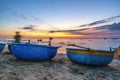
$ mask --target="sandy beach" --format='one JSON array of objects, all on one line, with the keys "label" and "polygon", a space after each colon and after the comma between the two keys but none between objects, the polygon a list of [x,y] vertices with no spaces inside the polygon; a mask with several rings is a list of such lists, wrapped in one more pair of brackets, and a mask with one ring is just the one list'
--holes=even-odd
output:
[{"label": "sandy beach", "polygon": [[95,67],[97,66],[90,66],[74,63],[69,60],[65,54],[57,54],[52,60],[48,61],[27,61],[16,59],[13,55],[8,52],[1,52],[0,55],[0,80],[120,80],[120,59],[115,59],[107,66]]},{"label": "sandy beach", "polygon": [[0,80],[120,80],[120,0],[0,0]]}]

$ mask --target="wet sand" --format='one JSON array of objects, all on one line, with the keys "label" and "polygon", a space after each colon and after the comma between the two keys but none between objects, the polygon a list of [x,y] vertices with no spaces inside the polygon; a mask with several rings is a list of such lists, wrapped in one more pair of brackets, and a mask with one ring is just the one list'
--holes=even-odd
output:
[{"label": "wet sand", "polygon": [[66,55],[62,54],[63,55],[57,54],[52,60],[48,61],[27,61],[16,59],[12,54],[3,52],[1,53],[0,54],[0,80],[120,80],[120,59],[115,59],[107,66],[98,67],[94,66],[90,66],[74,63],[69,60]]}]

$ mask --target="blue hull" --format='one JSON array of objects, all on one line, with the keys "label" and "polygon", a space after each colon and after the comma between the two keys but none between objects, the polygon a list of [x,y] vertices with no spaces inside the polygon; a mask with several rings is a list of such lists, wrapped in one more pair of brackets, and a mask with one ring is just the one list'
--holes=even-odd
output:
[{"label": "blue hull", "polygon": [[99,66],[103,66],[109,64],[111,61],[112,63],[112,61],[114,57],[114,56],[113,52],[103,51],[92,51],[77,49],[67,49],[67,54],[68,58],[74,62],[76,62],[82,64],[92,65]]},{"label": "blue hull", "polygon": [[57,52],[58,47],[48,46],[42,45],[28,44],[12,43],[14,44],[11,44],[10,48],[12,49],[10,49],[12,53],[16,58],[26,60],[49,60],[55,56]]},{"label": "blue hull", "polygon": [[5,44],[1,43],[0,44],[0,52],[5,48]]}]

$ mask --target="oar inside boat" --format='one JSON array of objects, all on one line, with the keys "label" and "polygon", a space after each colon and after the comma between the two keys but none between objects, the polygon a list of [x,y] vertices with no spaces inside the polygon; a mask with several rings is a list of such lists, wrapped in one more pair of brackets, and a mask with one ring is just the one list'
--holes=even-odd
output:
[{"label": "oar inside boat", "polygon": [[72,46],[82,48],[89,50],[95,50],[93,49],[81,46],[74,44],[67,44],[67,46]]}]

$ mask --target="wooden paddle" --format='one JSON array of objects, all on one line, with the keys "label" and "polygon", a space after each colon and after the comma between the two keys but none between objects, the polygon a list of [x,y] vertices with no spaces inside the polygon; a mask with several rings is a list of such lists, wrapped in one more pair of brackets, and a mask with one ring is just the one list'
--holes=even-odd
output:
[{"label": "wooden paddle", "polygon": [[86,49],[89,50],[95,50],[93,49],[92,49],[85,47],[74,44],[67,44],[67,46],[73,46]]}]

